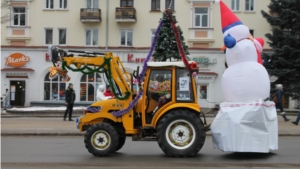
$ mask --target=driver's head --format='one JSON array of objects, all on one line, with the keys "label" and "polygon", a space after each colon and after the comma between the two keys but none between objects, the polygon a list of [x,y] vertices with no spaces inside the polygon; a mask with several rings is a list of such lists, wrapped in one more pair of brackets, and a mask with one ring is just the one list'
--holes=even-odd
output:
[{"label": "driver's head", "polygon": [[164,81],[164,77],[162,75],[158,75],[156,79],[158,82],[163,82]]}]

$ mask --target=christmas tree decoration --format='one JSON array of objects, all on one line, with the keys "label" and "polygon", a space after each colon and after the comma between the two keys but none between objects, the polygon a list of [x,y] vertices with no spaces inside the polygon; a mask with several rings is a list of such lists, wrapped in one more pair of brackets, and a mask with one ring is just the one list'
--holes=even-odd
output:
[{"label": "christmas tree decoration", "polygon": [[[189,55],[188,48],[188,47],[184,42],[184,37],[181,35],[183,34],[182,29],[178,26],[176,26],[177,31],[173,28],[171,21],[174,24],[178,23],[177,22],[176,18],[173,14],[172,10],[167,9],[164,13],[163,11],[163,17],[161,18],[162,26],[157,38],[157,45],[155,46],[155,50],[153,55],[151,56],[153,57],[155,61],[165,61],[174,59],[175,60],[181,60],[181,56],[179,47],[178,46],[182,46],[183,48],[181,52],[184,52],[185,55]],[[178,38],[180,39],[181,43],[180,45],[177,44],[176,36],[180,36]]]},{"label": "christmas tree decoration", "polygon": [[277,77],[277,79],[271,84],[275,87],[276,84],[283,84],[285,93],[294,99],[300,99],[300,85],[299,81],[300,77],[300,0],[271,0],[269,6],[269,11],[261,11],[263,16],[272,27],[272,32],[265,35],[268,39],[268,43],[272,49],[272,53],[263,53],[264,66],[265,66],[271,76]]}]

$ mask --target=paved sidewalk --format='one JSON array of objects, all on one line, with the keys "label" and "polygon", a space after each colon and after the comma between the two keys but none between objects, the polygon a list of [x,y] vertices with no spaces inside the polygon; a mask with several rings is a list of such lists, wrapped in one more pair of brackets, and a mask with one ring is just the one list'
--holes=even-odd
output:
[{"label": "paved sidewalk", "polygon": [[[58,135],[62,136],[66,135],[70,136],[71,135],[83,135],[85,132],[80,132],[76,129],[74,121],[65,121],[61,118],[47,118],[27,117],[21,117],[17,118],[1,118],[1,136],[16,135]],[[290,122],[284,122],[282,117],[278,115],[279,136],[300,136],[300,124],[298,127]],[[213,117],[208,117],[206,122],[210,123],[213,121]],[[291,116],[291,121],[294,120],[295,116]],[[212,135],[209,131],[206,135]]]}]

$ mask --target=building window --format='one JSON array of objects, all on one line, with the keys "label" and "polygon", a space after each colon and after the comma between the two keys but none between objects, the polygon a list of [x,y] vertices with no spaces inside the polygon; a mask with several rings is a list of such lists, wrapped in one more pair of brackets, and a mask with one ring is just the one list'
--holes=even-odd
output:
[{"label": "building window", "polygon": [[58,44],[61,45],[66,45],[67,44],[66,39],[67,30],[65,29],[58,29]]},{"label": "building window", "polygon": [[151,46],[152,44],[155,36],[156,30],[155,29],[151,29]]},{"label": "building window", "polygon": [[26,12],[25,7],[14,7],[13,10],[13,18],[14,16],[13,25],[16,26],[25,26],[26,22]]},{"label": "building window", "polygon": [[121,30],[120,32],[121,36],[120,43],[121,46],[133,46],[133,31],[131,30]]},{"label": "building window", "polygon": [[[171,10],[175,10],[174,9],[175,0],[165,0],[166,4],[165,2],[165,9],[168,9],[170,7]],[[171,8],[170,5],[170,3],[171,4]],[[172,5],[171,3],[172,2]]]},{"label": "building window", "polygon": [[200,85],[199,88],[200,93],[199,98],[200,99],[207,99],[207,85]]},{"label": "building window", "polygon": [[124,7],[133,7],[133,0],[120,0],[120,4],[122,4],[119,6]]},{"label": "building window", "polygon": [[239,11],[240,9],[240,0],[231,0],[231,10],[234,11]]},{"label": "building window", "polygon": [[53,79],[49,79],[49,73],[45,76],[44,81],[44,100],[54,100],[56,101],[61,100],[65,100],[65,97],[66,83],[62,82],[62,76],[59,76]]},{"label": "building window", "polygon": [[96,99],[96,95],[98,87],[101,83],[101,76],[99,74],[93,73],[95,74],[82,75],[80,82],[80,101],[95,101]]},{"label": "building window", "polygon": [[98,29],[87,29],[85,32],[85,36],[86,40],[85,45],[88,46],[98,46]]},{"label": "building window", "polygon": [[46,9],[53,9],[54,7],[54,0],[46,0]]},{"label": "building window", "polygon": [[194,13],[194,26],[197,27],[206,27],[204,28],[208,27],[208,8],[195,8]]},{"label": "building window", "polygon": [[67,0],[59,0],[59,9],[67,9]]},{"label": "building window", "polygon": [[248,11],[254,11],[254,0],[245,0],[245,10]]},{"label": "building window", "polygon": [[87,7],[88,8],[99,8],[99,0],[88,0],[86,1]]},{"label": "building window", "polygon": [[248,30],[250,31],[250,33],[254,38],[254,30],[252,29]]},{"label": "building window", "polygon": [[53,43],[53,29],[49,28],[46,28],[45,31],[45,44],[48,45],[52,45]]},{"label": "building window", "polygon": [[159,11],[160,9],[160,0],[151,0],[151,11]]}]

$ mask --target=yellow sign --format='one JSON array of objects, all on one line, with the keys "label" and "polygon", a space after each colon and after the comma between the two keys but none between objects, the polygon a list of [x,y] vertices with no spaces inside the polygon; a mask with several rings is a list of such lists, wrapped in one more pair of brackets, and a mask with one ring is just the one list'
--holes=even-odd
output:
[{"label": "yellow sign", "polygon": [[5,65],[8,65],[14,67],[21,67],[25,65],[30,59],[29,57],[24,55],[25,54],[19,53],[14,53],[12,54],[8,57],[6,59]]}]

